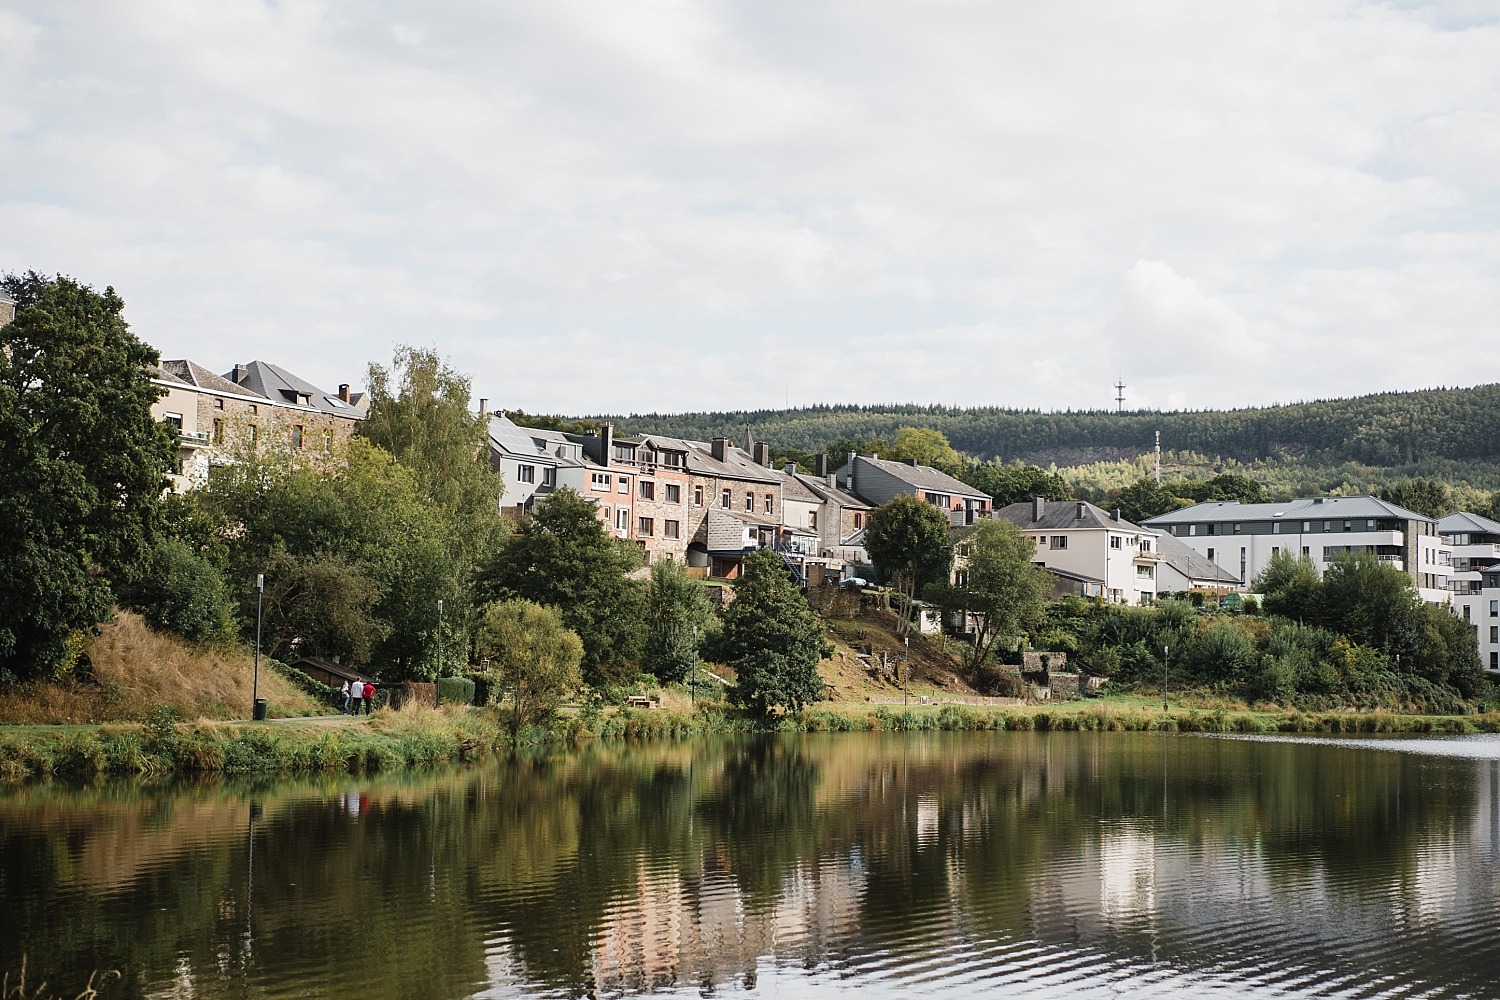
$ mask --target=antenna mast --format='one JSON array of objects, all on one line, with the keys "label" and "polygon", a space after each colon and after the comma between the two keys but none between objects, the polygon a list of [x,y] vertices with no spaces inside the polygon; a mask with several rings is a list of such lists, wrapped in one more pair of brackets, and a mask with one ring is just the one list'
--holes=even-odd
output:
[{"label": "antenna mast", "polygon": [[1123,412],[1123,404],[1125,400],[1124,391],[1126,387],[1122,380],[1116,383],[1114,387],[1117,391],[1116,399],[1117,405],[1117,412]]},{"label": "antenna mast", "polygon": [[1158,429],[1155,433],[1155,481],[1158,486],[1161,482],[1161,455],[1160,432]]}]

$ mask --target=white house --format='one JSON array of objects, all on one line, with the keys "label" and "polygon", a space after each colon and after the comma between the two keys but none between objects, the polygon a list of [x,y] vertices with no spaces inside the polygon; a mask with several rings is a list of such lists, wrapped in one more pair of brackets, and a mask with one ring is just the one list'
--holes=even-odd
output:
[{"label": "white house", "polygon": [[1371,496],[1298,499],[1276,503],[1244,504],[1234,501],[1210,501],[1149,519],[1145,526],[1167,532],[1237,578],[1241,585],[1249,585],[1278,551],[1311,558],[1321,572],[1343,551],[1365,551],[1409,574],[1423,600],[1436,604],[1449,604],[1448,580],[1451,570],[1451,549],[1439,533],[1437,521]]},{"label": "white house", "polygon": [[1157,572],[1161,559],[1157,549],[1157,533],[1122,519],[1117,511],[1111,514],[1085,501],[1049,501],[1037,497],[1029,503],[1016,503],[995,511],[993,517],[1015,524],[1036,542],[1036,562],[1066,578],[1100,582],[1105,598],[1112,603],[1137,605],[1153,603],[1158,592]]}]

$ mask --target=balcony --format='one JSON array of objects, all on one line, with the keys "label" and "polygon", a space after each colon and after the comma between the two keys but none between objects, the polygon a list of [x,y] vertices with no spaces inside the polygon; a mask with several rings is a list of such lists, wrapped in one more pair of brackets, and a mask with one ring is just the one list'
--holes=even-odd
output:
[{"label": "balcony", "polygon": [[180,441],[183,445],[201,447],[211,444],[211,439],[208,433],[202,432],[179,430]]}]

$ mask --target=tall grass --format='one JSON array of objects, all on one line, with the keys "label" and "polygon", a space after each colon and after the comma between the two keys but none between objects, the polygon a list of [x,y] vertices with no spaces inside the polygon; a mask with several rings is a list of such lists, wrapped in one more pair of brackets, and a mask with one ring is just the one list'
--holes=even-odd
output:
[{"label": "tall grass", "polygon": [[[113,620],[105,623],[85,651],[92,665],[92,678],[30,683],[7,689],[0,701],[0,724],[102,723],[141,718],[152,709],[165,708],[184,718],[232,719],[248,717],[252,703],[254,656],[244,649],[197,646],[173,636],[152,631],[138,614],[118,610]],[[259,695],[268,699],[273,715],[288,716],[314,713],[323,706],[273,669],[263,659],[259,679]]]}]

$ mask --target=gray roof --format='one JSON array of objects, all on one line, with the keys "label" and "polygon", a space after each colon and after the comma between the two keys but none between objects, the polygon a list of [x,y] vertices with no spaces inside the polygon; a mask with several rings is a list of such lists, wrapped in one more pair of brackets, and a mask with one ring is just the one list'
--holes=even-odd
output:
[{"label": "gray roof", "polygon": [[792,473],[798,482],[825,502],[831,502],[843,507],[861,510],[873,510],[870,504],[835,486],[830,486],[826,479],[799,473]]},{"label": "gray roof", "polygon": [[324,412],[352,419],[363,419],[365,414],[361,409],[277,366],[262,361],[253,361],[246,365],[236,367],[241,369],[239,382],[235,382],[233,372],[223,377],[232,384],[237,384],[242,392],[246,390],[279,404],[305,406]]},{"label": "gray roof", "polygon": [[228,379],[218,375],[190,360],[180,359],[162,361],[160,366],[162,371],[189,385],[217,393],[240,395],[260,395],[251,392]]},{"label": "gray roof", "polygon": [[1034,502],[1015,503],[994,511],[994,518],[1009,521],[1022,529],[1043,530],[1056,530],[1086,528],[1104,528],[1121,531],[1151,531],[1124,520],[1115,520],[1111,514],[1087,501],[1068,500],[1064,501],[1047,501],[1039,519],[1034,518]]},{"label": "gray roof", "polygon": [[1239,587],[1241,583],[1240,579],[1222,568],[1168,532],[1157,533],[1157,549],[1163,560],[1177,572],[1190,581],[1206,581]]},{"label": "gray roof", "polygon": [[687,471],[699,475],[778,485],[782,483],[781,473],[758,464],[748,452],[732,445],[728,447],[725,460],[721,462],[713,457],[711,443],[652,435],[650,439],[666,450],[686,451],[688,464]]},{"label": "gray roof", "polygon": [[503,415],[495,414],[489,418],[488,431],[492,449],[518,459],[565,467],[578,467],[591,466],[579,445],[560,432],[519,426]]},{"label": "gray roof", "polygon": [[1439,534],[1455,534],[1459,533],[1476,534],[1500,534],[1500,523],[1483,516],[1461,511],[1449,515],[1439,520]]},{"label": "gray roof", "polygon": [[[912,486],[921,490],[986,500],[992,499],[989,495],[932,467],[864,456],[856,456],[858,460],[868,463]],[[838,471],[839,478],[844,478],[850,465],[846,462]]]},{"label": "gray roof", "polygon": [[1145,523],[1149,526],[1191,523],[1218,523],[1252,521],[1337,519],[1342,518],[1370,518],[1433,521],[1433,519],[1371,496],[1351,496],[1347,497],[1307,498],[1274,503],[1242,504],[1236,501],[1210,501],[1148,519]]},{"label": "gray roof", "polygon": [[707,517],[706,538],[706,551],[715,554],[725,554],[745,551],[744,533],[746,526],[759,527],[780,527],[776,521],[721,508],[709,508]]},{"label": "gray roof", "polygon": [[1048,566],[1043,566],[1046,571],[1054,576],[1064,579],[1101,585],[1105,585],[1107,581],[1084,574]]}]

